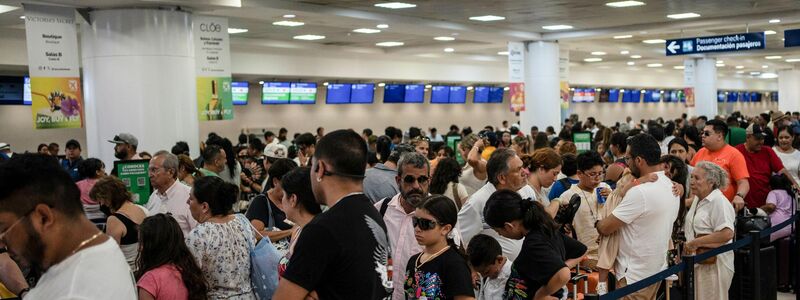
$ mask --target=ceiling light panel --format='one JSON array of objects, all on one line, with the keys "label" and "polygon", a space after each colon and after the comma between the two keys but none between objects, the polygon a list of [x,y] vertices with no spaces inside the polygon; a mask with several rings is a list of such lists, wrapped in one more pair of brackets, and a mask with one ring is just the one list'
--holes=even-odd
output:
[{"label": "ceiling light panel", "polygon": [[402,42],[398,42],[390,41],[388,42],[382,42],[374,44],[377,46],[384,47],[393,47],[402,46],[405,44]]},{"label": "ceiling light panel", "polygon": [[374,5],[374,6],[383,8],[394,9],[398,9],[413,8],[417,6],[416,4],[413,4],[401,2],[388,2],[384,3],[379,3]]},{"label": "ceiling light panel", "polygon": [[690,12],[686,13],[673,14],[667,15],[667,18],[674,19],[684,19],[700,17],[701,15],[696,13]]},{"label": "ceiling light panel", "polygon": [[353,32],[359,33],[370,34],[377,33],[381,32],[381,30],[368,28],[361,28],[353,30]]},{"label": "ceiling light panel", "polygon": [[308,34],[310,35],[300,35],[292,37],[295,39],[302,40],[318,40],[326,38],[324,37],[326,36],[316,35],[312,35]]},{"label": "ceiling light panel", "polygon": [[544,26],[541,28],[548,30],[564,30],[571,29],[574,27],[570,25],[560,24],[558,25],[550,25]]},{"label": "ceiling light panel", "polygon": [[277,26],[294,27],[302,26],[306,23],[295,21],[284,20],[282,21],[277,21],[272,23],[272,24]]},{"label": "ceiling light panel", "polygon": [[474,16],[469,18],[470,20],[477,21],[487,22],[492,21],[496,21],[505,20],[506,18],[501,16],[489,15],[486,15],[482,16]]},{"label": "ceiling light panel", "polygon": [[645,3],[644,2],[636,1],[618,1],[614,2],[609,2],[605,4],[607,6],[617,8],[640,6],[645,5]]},{"label": "ceiling light panel", "polygon": [[655,44],[666,43],[666,41],[662,39],[647,39],[649,40],[644,40],[643,43],[650,44]]},{"label": "ceiling light panel", "polygon": [[634,36],[632,35],[619,35],[617,36],[612,37],[615,39],[624,39],[631,38]]},{"label": "ceiling light panel", "polygon": [[248,29],[234,28],[230,28],[230,26],[227,30],[229,34],[232,34],[245,33],[249,31]]},{"label": "ceiling light panel", "polygon": [[441,41],[451,41],[455,40],[455,38],[447,36],[437,36],[439,37],[434,37],[434,40]]},{"label": "ceiling light panel", "polygon": [[4,5],[0,4],[0,14],[3,13],[4,13],[19,9],[19,7],[14,6]]}]

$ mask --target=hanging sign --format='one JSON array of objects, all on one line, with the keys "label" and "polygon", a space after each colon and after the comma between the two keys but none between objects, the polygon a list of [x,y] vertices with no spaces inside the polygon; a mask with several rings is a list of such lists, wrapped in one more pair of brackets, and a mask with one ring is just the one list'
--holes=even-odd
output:
[{"label": "hanging sign", "polygon": [[233,108],[231,84],[230,53],[230,47],[228,29],[228,20],[224,18],[201,16],[193,16],[193,36],[195,48],[197,101],[200,121],[223,120],[233,120]]},{"label": "hanging sign", "polygon": [[519,112],[525,110],[525,95],[524,88],[525,66],[524,57],[525,45],[521,42],[508,42],[508,48],[509,88],[510,108],[512,112]]},{"label": "hanging sign", "polygon": [[764,32],[757,32],[753,33],[742,33],[714,36],[667,40],[665,44],[667,56],[705,53],[714,52],[726,52],[764,49],[766,41]]}]

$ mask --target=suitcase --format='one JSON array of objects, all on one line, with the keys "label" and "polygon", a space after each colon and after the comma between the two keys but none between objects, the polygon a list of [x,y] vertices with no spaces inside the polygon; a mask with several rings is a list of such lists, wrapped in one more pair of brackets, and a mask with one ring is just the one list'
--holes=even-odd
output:
[{"label": "suitcase", "polygon": [[793,284],[792,280],[793,272],[793,261],[790,255],[792,248],[791,237],[785,237],[774,242],[773,245],[776,247],[777,255],[776,267],[777,271],[777,285],[779,290],[788,291]]},{"label": "suitcase", "polygon": [[729,292],[729,300],[748,300],[752,299],[773,300],[777,300],[776,267],[776,249],[772,246],[760,248],[761,272],[760,276],[761,284],[760,297],[755,297],[753,289],[753,285],[754,279],[751,273],[751,259],[749,255],[750,250],[745,248],[734,250],[735,260],[734,264],[735,268],[735,272]]}]

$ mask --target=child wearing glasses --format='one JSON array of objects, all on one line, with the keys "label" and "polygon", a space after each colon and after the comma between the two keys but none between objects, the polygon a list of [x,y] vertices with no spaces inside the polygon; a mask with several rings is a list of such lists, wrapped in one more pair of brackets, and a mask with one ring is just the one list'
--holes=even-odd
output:
[{"label": "child wearing glasses", "polygon": [[425,248],[422,252],[411,257],[408,262],[404,287],[406,299],[430,300],[435,299],[456,299],[461,300],[474,299],[474,292],[472,284],[472,276],[463,252],[450,237],[457,220],[457,210],[453,201],[445,196],[435,195],[427,198],[416,208],[415,216],[412,220],[415,230],[415,237],[418,243]]}]

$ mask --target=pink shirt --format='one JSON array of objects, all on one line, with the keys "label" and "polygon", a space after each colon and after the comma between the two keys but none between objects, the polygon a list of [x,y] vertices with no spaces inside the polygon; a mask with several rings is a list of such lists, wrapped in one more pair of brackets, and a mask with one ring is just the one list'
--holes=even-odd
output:
[{"label": "pink shirt", "polygon": [[[403,287],[405,279],[405,271],[408,260],[415,254],[422,252],[423,248],[418,243],[415,238],[415,230],[412,223],[412,219],[414,212],[407,214],[401,206],[399,200],[400,194],[396,194],[391,200],[383,217],[387,230],[388,236],[392,250],[392,266],[393,274],[392,279],[394,288],[393,299],[405,299]],[[376,209],[380,209],[382,202],[380,201],[375,204]]]},{"label": "pink shirt", "polygon": [[151,294],[156,299],[188,299],[188,291],[182,280],[181,275],[174,265],[168,264],[151,270],[145,273],[138,281],[137,286]]},{"label": "pink shirt", "polygon": [[[789,194],[784,190],[774,190],[769,192],[766,201],[766,203],[775,205],[775,211],[769,215],[772,226],[776,226],[791,218],[793,208],[791,203],[793,200]],[[771,242],[781,238],[789,236],[793,227],[790,225],[779,230],[771,234]]]},{"label": "pink shirt", "polygon": [[88,178],[78,181],[76,184],[80,191],[80,196],[81,202],[85,205],[97,205],[98,203],[94,201],[90,198],[89,193],[96,183],[98,179]]}]

